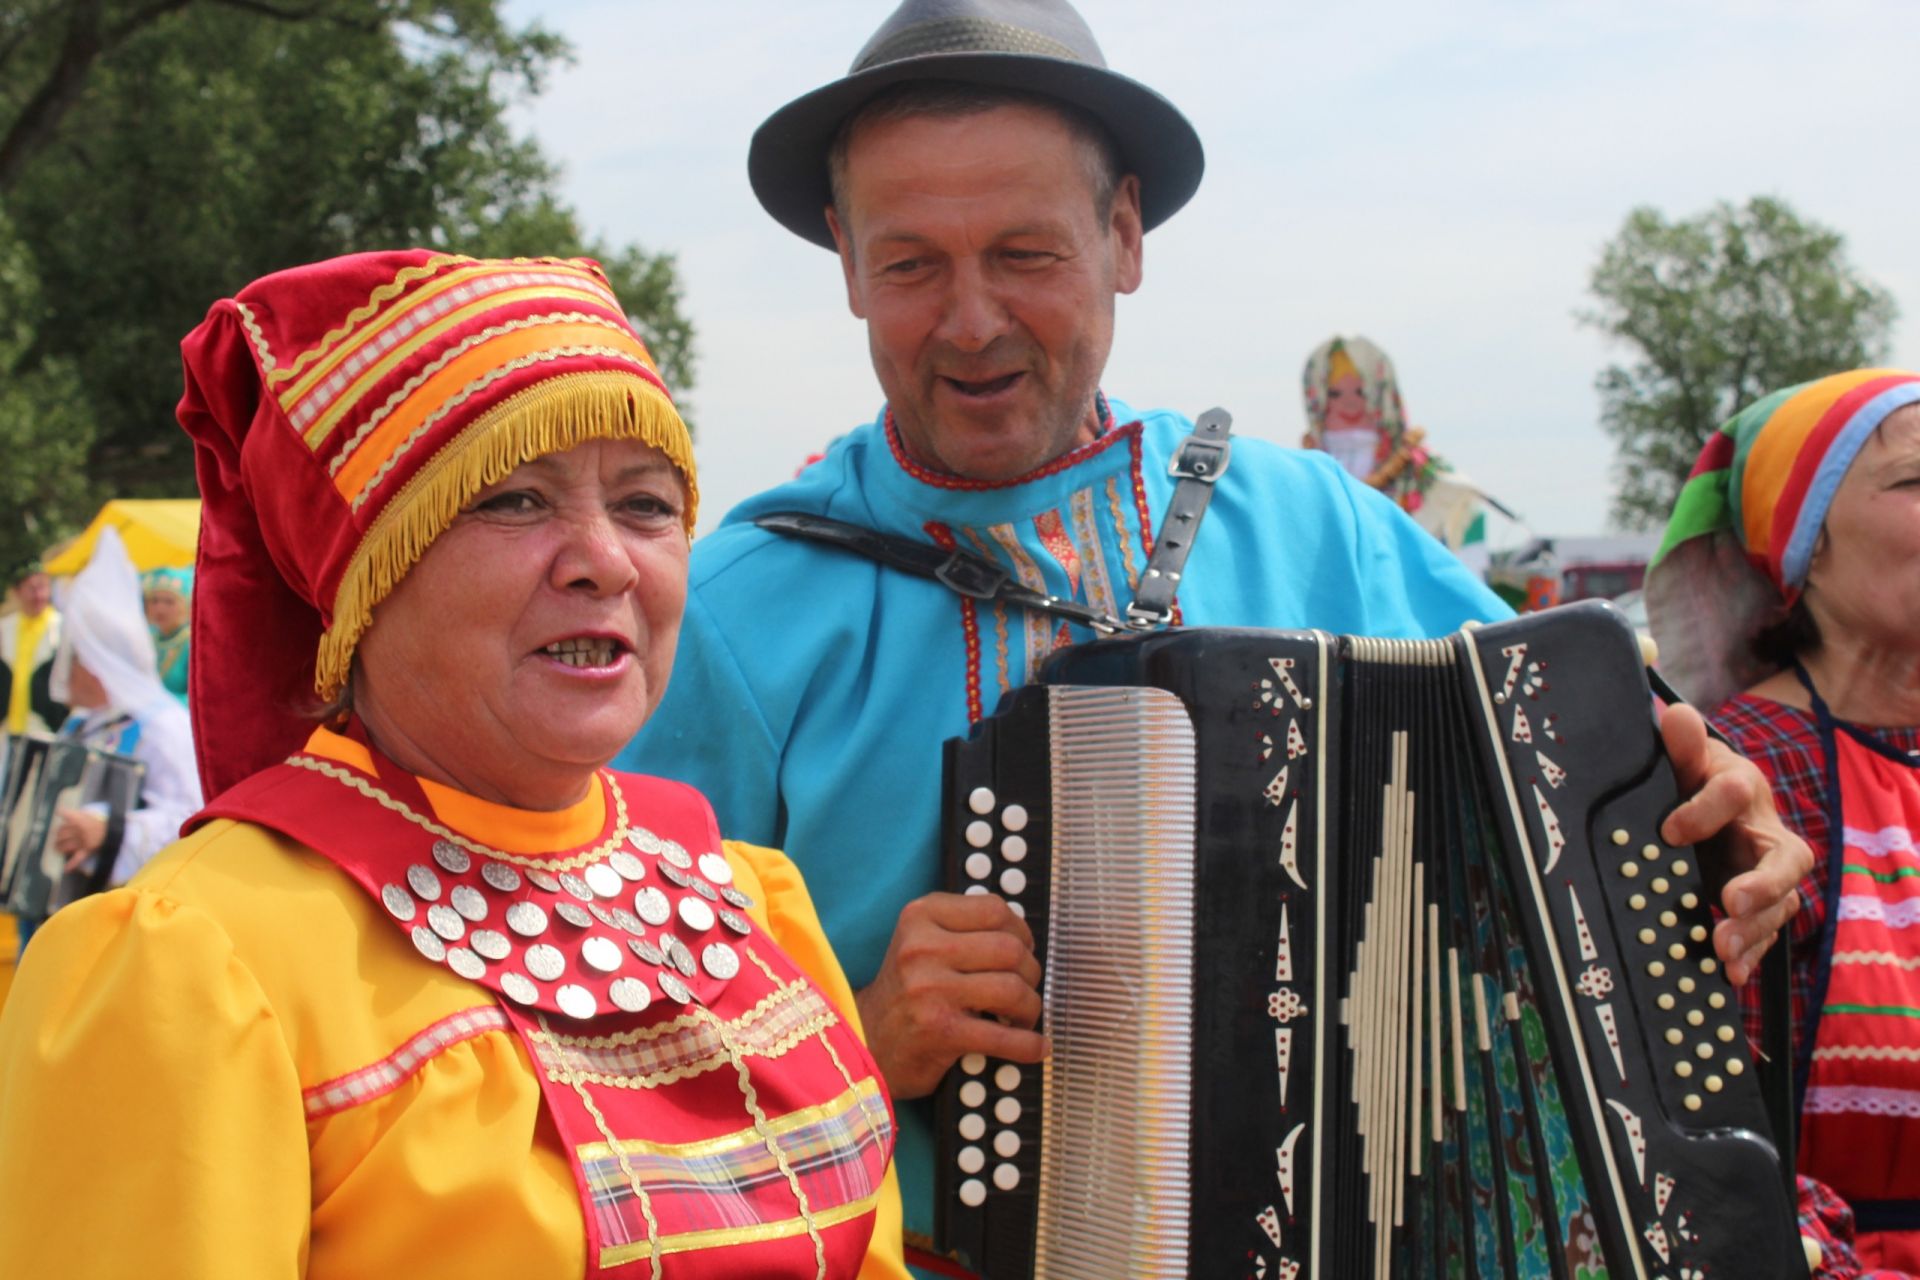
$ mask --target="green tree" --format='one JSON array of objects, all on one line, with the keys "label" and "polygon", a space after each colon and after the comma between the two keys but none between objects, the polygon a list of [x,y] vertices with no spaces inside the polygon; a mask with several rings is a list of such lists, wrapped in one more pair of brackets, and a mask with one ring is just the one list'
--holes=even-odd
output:
[{"label": "green tree", "polygon": [[1609,365],[1597,378],[1604,427],[1617,443],[1614,518],[1629,529],[1660,526],[1708,436],[1738,409],[1774,389],[1884,359],[1897,309],[1890,295],[1858,275],[1846,259],[1842,235],[1799,217],[1780,200],[1759,196],[1740,208],[1724,202],[1696,218],[1669,222],[1654,208],[1635,209],[1602,254],[1589,279],[1598,307],[1578,317],[1633,349],[1630,363]]},{"label": "green tree", "polygon": [[[80,382],[70,362],[53,358],[30,365],[24,357],[42,314],[40,288],[28,254],[0,214],[0,456],[10,460],[0,468],[0,574],[9,584],[17,569],[36,558],[57,533],[85,515],[88,499],[83,467],[93,432]],[[31,465],[17,465],[17,459],[32,459]]]},{"label": "green tree", "polygon": [[[583,254],[600,258],[676,392],[692,386],[693,341],[671,256],[595,241],[558,197],[555,169],[532,142],[514,136],[503,116],[567,54],[558,38],[537,28],[513,29],[490,0],[49,0],[0,24],[0,124],[0,162],[12,155],[12,177],[0,166],[0,194],[39,280],[40,313],[20,366],[77,371],[83,395],[76,409],[94,424],[85,467],[91,497],[191,494],[191,447],[172,419],[180,388],[178,342],[213,302],[268,271],[345,252],[417,245],[485,255]],[[93,48],[73,85],[74,47]],[[49,455],[26,463],[44,471],[56,463]]]}]

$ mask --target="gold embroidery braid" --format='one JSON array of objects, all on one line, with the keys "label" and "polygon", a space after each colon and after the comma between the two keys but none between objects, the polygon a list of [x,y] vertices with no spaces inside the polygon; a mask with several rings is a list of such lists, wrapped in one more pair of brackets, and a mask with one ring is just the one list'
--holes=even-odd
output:
[{"label": "gold embroidery braid", "polygon": [[422,264],[401,270],[392,280],[373,291],[367,302],[352,312],[341,325],[327,333],[316,346],[300,354],[289,367],[271,371],[268,383],[277,385],[295,377],[308,365],[325,356],[331,348],[346,337],[362,323],[374,316],[383,304],[400,294],[409,284],[432,275],[447,264],[475,261],[459,255],[436,255]]},{"label": "gold embroidery braid", "polygon": [[[829,1023],[820,1027],[816,1033],[820,1042],[843,1080],[848,1090],[857,1092],[857,1087],[827,1033],[828,1028],[833,1024]],[[778,980],[771,969],[751,946],[747,945],[742,948],[749,958],[769,980],[777,983]],[[863,1124],[874,1139],[877,1148],[883,1145],[879,1134],[875,1131],[869,1110],[864,1104],[859,1107]]]},{"label": "gold embroidery braid", "polygon": [[288,765],[318,773],[340,783],[438,837],[445,839],[472,853],[525,868],[572,870],[601,861],[629,835],[628,809],[623,794],[613,776],[604,772],[600,775],[615,803],[616,819],[614,830],[607,840],[589,850],[565,857],[516,855],[487,846],[417,813],[376,785],[342,767],[311,757],[296,755],[285,760]]},{"label": "gold embroidery braid", "polygon": [[328,464],[328,474],[335,477],[366,436],[370,434],[402,403],[435,374],[466,352],[483,343],[510,333],[540,325],[577,323],[593,325],[617,331],[617,323],[608,318],[579,311],[571,311],[522,318],[489,327],[468,337],[455,347],[446,351],[393,392],[381,406],[355,432]]},{"label": "gold embroidery braid", "polygon": [[[568,346],[535,353],[509,361],[468,384],[433,411],[381,465],[351,501],[351,509],[357,512],[410,449],[436,424],[466,401],[497,381],[529,367],[559,359],[592,356],[625,361],[637,369],[647,370],[646,363],[629,351],[607,346]],[[475,422],[463,430],[471,431],[481,424]]]},{"label": "gold embroidery braid", "polygon": [[697,1010],[718,1029],[729,1057],[736,1069],[745,1105],[753,1120],[754,1126],[785,1176],[795,1197],[809,1237],[814,1246],[817,1268],[817,1280],[826,1280],[826,1264],[823,1239],[808,1200],[777,1137],[768,1131],[766,1116],[758,1104],[756,1091],[745,1063],[727,1032],[724,1023],[703,1007]]},{"label": "gold embroidery braid", "polygon": [[275,362],[262,330],[251,309],[244,304],[236,302],[235,308],[259,358],[263,371],[271,377],[275,375]]},{"label": "gold embroidery braid", "polygon": [[1113,518],[1124,569],[1130,593],[1137,593],[1139,585],[1138,571],[1134,563],[1124,510],[1116,478],[1109,477],[1106,486],[1110,510]]},{"label": "gold embroidery braid", "polygon": [[[650,1198],[604,1116],[590,1096],[584,1084],[569,1071],[561,1082],[572,1088],[595,1123],[637,1198],[647,1227],[650,1275],[657,1280],[661,1273],[660,1229],[652,1208]],[[552,1034],[545,1013],[537,1013],[536,1017],[543,1034],[551,1038]],[[599,1270],[599,1258],[590,1259],[590,1267]],[[561,1057],[564,1072],[565,1054],[563,1050]]]},{"label": "gold embroidery braid", "polygon": [[[718,1051],[703,1052],[701,1057],[667,1070],[638,1075],[613,1074],[593,1069],[591,1056],[581,1051],[581,1065],[568,1068],[581,1078],[600,1086],[632,1089],[661,1087],[703,1074],[728,1062],[723,1041]],[[694,1015],[682,1015],[669,1022],[616,1035],[584,1037],[553,1033],[534,1035],[535,1041],[580,1050],[615,1049],[644,1044],[707,1025]],[[783,1056],[806,1039],[839,1023],[840,1019],[824,1001],[816,997],[822,1011],[810,1016],[767,1045],[747,1046],[744,1055],[772,1060]],[[726,1025],[730,1031],[745,1034],[772,1014],[778,1004],[795,1002],[813,991],[803,980],[782,985]],[[559,1080],[552,1067],[548,1069],[549,1078]]]}]

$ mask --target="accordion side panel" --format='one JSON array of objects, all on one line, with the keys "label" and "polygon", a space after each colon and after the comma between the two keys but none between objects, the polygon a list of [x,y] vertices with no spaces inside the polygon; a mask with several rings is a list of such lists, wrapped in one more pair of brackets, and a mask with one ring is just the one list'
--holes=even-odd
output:
[{"label": "accordion side panel", "polygon": [[1723,1275],[1760,1278],[1805,1276],[1793,1207],[1785,1194],[1736,1000],[1713,952],[1711,905],[1696,850],[1666,846],[1657,829],[1678,798],[1677,785],[1659,743],[1634,637],[1613,610],[1577,607],[1466,633],[1470,696],[1483,717],[1483,744],[1509,832],[1508,866],[1528,907],[1524,915],[1543,974],[1543,1009],[1610,1267],[1621,1276]]}]

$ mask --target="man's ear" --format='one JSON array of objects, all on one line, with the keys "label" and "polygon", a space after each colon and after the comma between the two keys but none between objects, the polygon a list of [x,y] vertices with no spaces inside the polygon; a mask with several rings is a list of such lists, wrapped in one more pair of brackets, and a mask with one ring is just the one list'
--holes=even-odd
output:
[{"label": "man's ear", "polygon": [[849,309],[855,317],[864,320],[865,316],[856,285],[853,248],[850,233],[843,226],[834,207],[830,204],[823,210],[841,262],[846,286]]},{"label": "man's ear", "polygon": [[1137,175],[1128,174],[1116,185],[1109,217],[1109,232],[1114,238],[1116,261],[1116,293],[1129,294],[1138,289],[1143,279],[1143,242],[1144,234],[1140,209],[1140,189]]}]

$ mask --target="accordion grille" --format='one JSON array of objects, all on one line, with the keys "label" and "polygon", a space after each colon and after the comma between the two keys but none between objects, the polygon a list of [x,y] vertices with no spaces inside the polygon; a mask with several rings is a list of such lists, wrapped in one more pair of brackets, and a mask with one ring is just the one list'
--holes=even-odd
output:
[{"label": "accordion grille", "polygon": [[1156,688],[1056,687],[1051,693],[1054,849],[1043,1007],[1052,1050],[1043,1075],[1043,1124],[1036,1217],[1036,1275],[1182,1275],[1186,1268],[1189,1229],[1194,907],[1196,744],[1191,718],[1178,697]]}]

